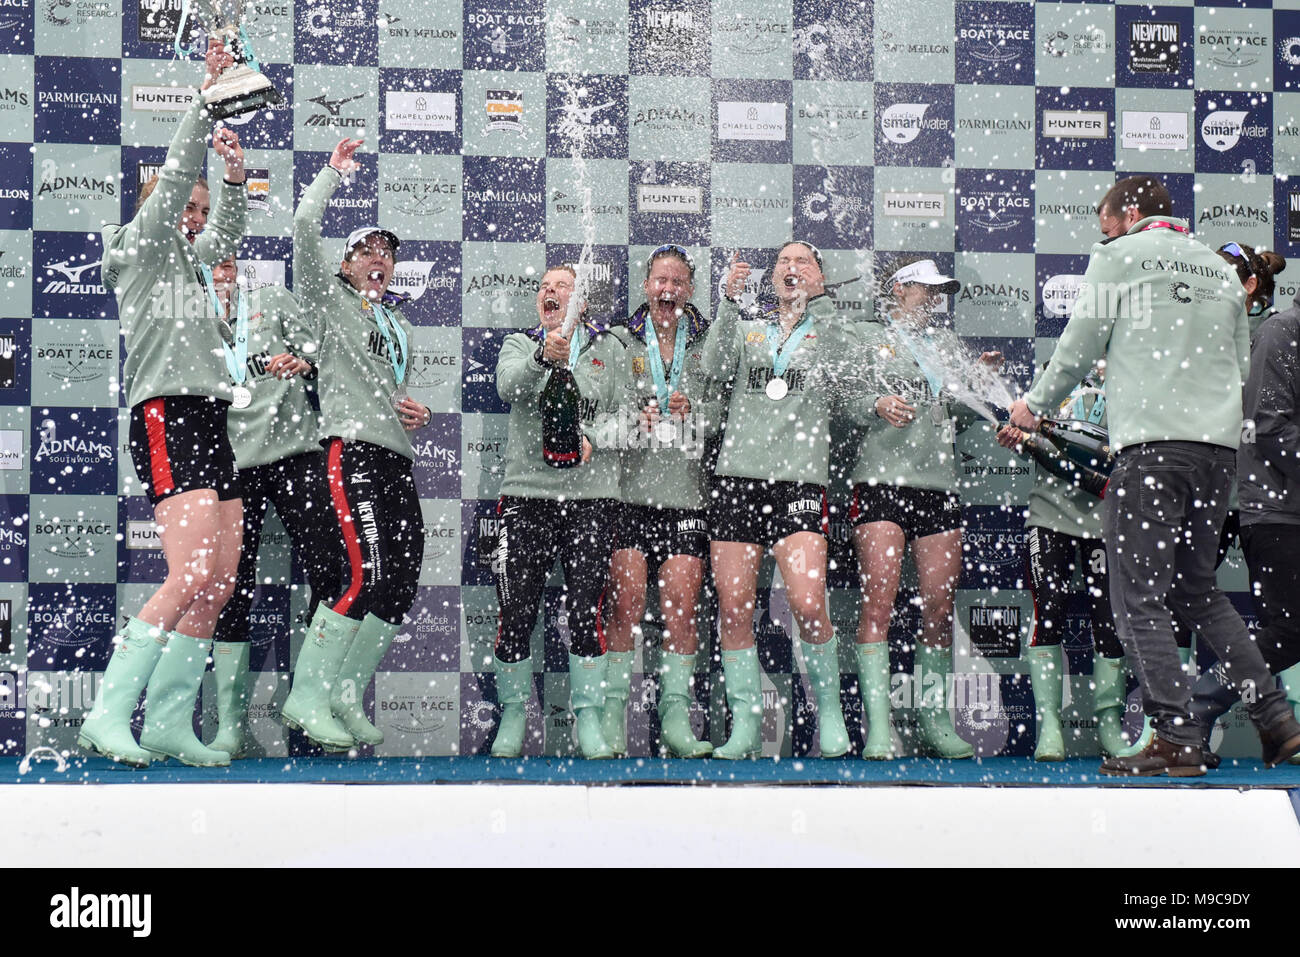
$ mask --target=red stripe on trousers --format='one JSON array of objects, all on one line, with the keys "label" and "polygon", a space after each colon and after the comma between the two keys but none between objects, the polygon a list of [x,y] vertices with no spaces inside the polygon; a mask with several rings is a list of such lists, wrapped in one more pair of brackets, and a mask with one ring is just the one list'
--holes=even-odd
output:
[{"label": "red stripe on trousers", "polygon": [[172,492],[175,488],[166,442],[166,426],[163,397],[147,401],[144,412],[151,472],[152,490],[155,497],[160,498]]},{"label": "red stripe on trousers", "polygon": [[602,614],[603,604],[607,589],[601,593],[598,602],[595,625],[601,655],[606,653],[607,645],[607,641],[603,625]]},{"label": "red stripe on trousers", "polygon": [[830,535],[829,508],[827,495],[823,490],[822,499],[822,529],[823,535],[829,539]]},{"label": "red stripe on trousers", "polygon": [[335,438],[329,446],[328,471],[332,499],[342,532],[352,574],[350,587],[331,610],[345,616],[360,593],[363,582],[363,574],[361,550],[349,504],[347,500],[343,482],[341,457],[343,441]]}]

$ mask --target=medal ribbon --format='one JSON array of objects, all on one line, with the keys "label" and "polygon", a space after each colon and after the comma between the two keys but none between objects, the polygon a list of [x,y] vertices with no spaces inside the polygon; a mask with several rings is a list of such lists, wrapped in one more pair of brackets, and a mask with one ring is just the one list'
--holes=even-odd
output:
[{"label": "medal ribbon", "polygon": [[927,336],[924,341],[914,336],[899,323],[891,323],[892,328],[902,342],[908,349],[926,379],[933,397],[937,399],[942,391],[944,383],[942,376],[935,374],[927,360],[935,358],[935,347],[932,341]]},{"label": "medal ribbon", "polygon": [[[236,385],[242,385],[247,377],[248,332],[249,320],[248,304],[242,288],[236,288],[236,323],[234,332],[235,342],[234,348],[221,337],[227,368],[232,379]],[[205,264],[200,264],[199,268],[203,283],[219,321],[221,316],[227,311],[222,307],[216,291],[211,267]]]},{"label": "medal ribbon", "polygon": [[671,395],[677,389],[682,373],[688,333],[687,324],[679,316],[671,368],[666,377],[657,332],[652,316],[647,318],[645,329],[646,341],[650,370],[655,384],[659,407],[666,409]]},{"label": "medal ribbon", "polygon": [[1141,231],[1146,231],[1151,229],[1164,228],[1168,228],[1183,233],[1188,233],[1190,229],[1165,221],[1159,221],[1146,225]]},{"label": "medal ribbon", "polygon": [[[398,322],[381,303],[368,301],[363,296],[363,302],[374,312],[376,324],[384,338],[397,385],[402,386],[405,379],[408,355],[406,334]],[[395,349],[393,340],[395,335],[398,341]]]},{"label": "medal ribbon", "polygon": [[[781,330],[779,323],[772,322],[768,324],[768,336],[774,372],[777,377],[783,377],[784,373],[792,360],[794,354],[802,342],[812,330],[812,322],[811,317],[806,317],[794,328],[783,346],[778,349]],[[679,326],[679,341],[681,331]]]},{"label": "medal ribbon", "polygon": [[1093,424],[1100,425],[1101,421],[1105,414],[1106,406],[1106,400],[1104,392],[1095,392],[1095,398],[1090,411],[1086,410],[1084,402],[1086,393],[1076,396],[1073,406],[1073,416],[1076,420],[1087,421]]}]

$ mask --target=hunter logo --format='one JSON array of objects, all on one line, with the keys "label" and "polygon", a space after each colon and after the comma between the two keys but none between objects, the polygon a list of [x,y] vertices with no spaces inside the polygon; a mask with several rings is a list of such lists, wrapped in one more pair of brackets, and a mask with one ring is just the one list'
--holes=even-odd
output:
[{"label": "hunter logo", "polygon": [[884,212],[886,216],[931,219],[943,217],[946,211],[946,196],[940,193],[921,193],[887,192],[883,195]]},{"label": "hunter logo", "polygon": [[198,95],[196,91],[187,88],[132,84],[131,90],[131,106],[133,110],[159,112],[184,113]]},{"label": "hunter logo", "polygon": [[489,124],[484,129],[484,133],[499,132],[514,134],[522,134],[525,130],[522,120],[524,108],[523,103],[524,98],[522,91],[504,90],[487,90],[485,109]]},{"label": "hunter logo", "polygon": [[309,98],[307,102],[314,103],[326,112],[315,114],[307,118],[306,125],[311,126],[365,129],[365,119],[362,117],[342,115],[342,108],[347,104],[363,99],[367,94],[360,93],[352,96],[331,100],[324,94]]},{"label": "hunter logo", "polygon": [[1100,111],[1068,110],[1044,110],[1042,133],[1043,137],[1066,138],[1102,139],[1107,137],[1108,127],[1107,113]]},{"label": "hunter logo", "polygon": [[454,93],[437,91],[422,92],[390,91],[385,95],[385,120],[387,128],[420,131],[454,132],[456,128],[456,97]]},{"label": "hunter logo", "polygon": [[1130,26],[1129,69],[1136,73],[1153,74],[1177,74],[1180,69],[1180,24],[1175,22],[1134,21]]},{"label": "hunter logo", "polygon": [[637,190],[638,211],[642,213],[661,214],[700,214],[703,210],[703,191],[701,187],[680,185],[638,185]]}]

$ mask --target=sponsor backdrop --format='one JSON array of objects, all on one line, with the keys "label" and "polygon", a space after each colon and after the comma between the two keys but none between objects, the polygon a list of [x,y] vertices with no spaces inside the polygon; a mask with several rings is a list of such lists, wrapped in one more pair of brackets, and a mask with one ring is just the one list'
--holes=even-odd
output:
[{"label": "sponsor backdrop", "polygon": [[[598,313],[621,318],[637,303],[643,258],[653,245],[674,240],[698,251],[697,304],[711,313],[726,262],[737,249],[766,271],[775,245],[798,235],[824,248],[829,290],[844,313],[862,318],[873,304],[863,277],[901,251],[930,253],[964,282],[948,308],[972,348],[1001,348],[1008,378],[1024,386],[1062,328],[1097,231],[1093,206],[1118,173],[1157,172],[1171,183],[1178,213],[1209,243],[1234,239],[1300,253],[1300,95],[1300,3],[1077,3],[760,0],[331,0],[254,0],[247,27],[267,72],[293,102],[233,122],[248,150],[248,230],[240,273],[249,285],[290,282],[292,205],[341,136],[366,136],[363,172],[337,196],[324,224],[332,238],[377,219],[404,238],[395,286],[412,296],[412,391],[439,413],[416,438],[417,474],[428,531],[417,603],[366,696],[387,736],[382,755],[482,754],[499,714],[489,660],[498,617],[489,571],[506,431],[493,373],[502,336],[533,322],[533,300],[545,262],[578,253],[584,196],[593,202]],[[139,607],[165,569],[150,515],[127,456],[115,304],[101,283],[99,227],[123,218],[164,153],[200,66],[170,56],[181,0],[0,0],[0,754],[73,745],[124,614]],[[959,673],[952,689],[958,728],[986,754],[1029,754],[1035,737],[1032,701],[1018,660],[1033,620],[1025,582],[1023,513],[1032,473],[977,427],[960,437],[960,469],[968,524],[956,622]],[[308,600],[286,534],[273,518],[264,536],[252,626],[254,754],[302,754],[310,749],[276,723]],[[765,670],[765,749],[772,754],[817,754],[809,694],[780,580],[764,586],[756,622]],[[549,589],[535,639],[534,754],[574,751],[564,652],[569,624],[558,586]],[[1070,725],[1080,752],[1096,745],[1089,705],[1090,625],[1082,603],[1069,618]],[[649,622],[633,685],[630,732],[636,753],[656,753],[658,628]],[[905,739],[915,724],[911,703],[934,682],[908,683],[917,615],[905,585],[894,632],[896,727]],[[833,524],[832,612],[844,638],[854,634],[858,601],[841,489]],[[702,655],[697,688],[698,732],[726,736],[718,666]],[[1243,613],[1252,614],[1238,551],[1222,573]],[[862,713],[846,639],[843,703],[853,717]],[[580,73],[580,109],[566,111],[563,92]],[[199,719],[209,735],[216,717],[208,694]],[[586,140],[585,164],[572,161],[574,139]],[[1278,294],[1289,300],[1298,287],[1287,272]]]}]

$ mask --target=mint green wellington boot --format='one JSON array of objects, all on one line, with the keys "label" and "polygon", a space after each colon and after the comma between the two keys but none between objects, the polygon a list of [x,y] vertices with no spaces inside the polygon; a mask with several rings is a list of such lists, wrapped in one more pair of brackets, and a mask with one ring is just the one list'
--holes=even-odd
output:
[{"label": "mint green wellington boot", "polygon": [[570,653],[571,707],[575,715],[580,750],[585,759],[610,759],[615,754],[602,736],[601,721],[605,693],[606,656],[582,657]]},{"label": "mint green wellington boot", "polygon": [[751,647],[734,651],[723,651],[722,658],[726,699],[732,713],[732,732],[727,741],[713,750],[713,757],[730,760],[735,760],[760,756],[762,749],[762,716],[763,712],[760,670],[756,648]]},{"label": "mint green wellington boot", "polygon": [[600,654],[592,658],[585,658],[572,653],[569,657],[569,704],[577,721],[577,745],[585,759],[612,758],[614,754],[601,733],[601,715],[604,708],[604,672],[606,668],[606,655]]},{"label": "mint green wellington boot", "polygon": [[93,707],[79,732],[78,747],[97,753],[114,761],[136,767],[147,767],[152,759],[150,753],[138,745],[131,730],[131,720],[135,707],[151,676],[167,642],[166,633],[159,628],[150,626],[132,616],[128,621],[106,669]]},{"label": "mint green wellington boot", "polygon": [[356,745],[352,735],[332,714],[330,703],[331,690],[336,683],[344,657],[360,623],[337,613],[322,604],[318,608],[309,626],[295,666],[291,691],[282,708],[281,719],[286,726],[301,731],[309,739],[327,750],[344,752]]},{"label": "mint green wellington boot", "polygon": [[338,680],[332,684],[329,697],[331,711],[357,742],[373,746],[381,745],[385,736],[367,719],[363,706],[364,693],[391,644],[400,629],[400,625],[390,623],[372,614],[367,614],[356,631],[339,669]]},{"label": "mint green wellington boot", "polygon": [[[1144,750],[1151,742],[1155,735],[1154,729],[1148,716],[1144,714],[1141,732],[1136,742],[1124,749],[1114,756],[1124,758],[1132,757]],[[1189,681],[1191,677],[1190,666],[1192,655],[1192,648],[1177,648],[1177,650],[1183,672]]]},{"label": "mint green wellington boot", "polygon": [[515,663],[504,662],[494,657],[497,697],[502,714],[491,750],[491,756],[499,758],[516,758],[521,757],[527,723],[526,706],[532,692],[532,663],[529,657]]},{"label": "mint green wellington boot", "polygon": [[844,720],[840,696],[841,684],[837,636],[833,633],[830,640],[821,644],[812,644],[801,639],[801,646],[817,702],[819,734],[819,743],[822,757],[833,758],[842,756],[848,752],[850,743]]},{"label": "mint green wellington boot", "polygon": [[1127,678],[1126,657],[1110,658],[1094,653],[1092,686],[1094,698],[1093,709],[1097,720],[1099,742],[1102,753],[1107,756],[1117,756],[1128,749],[1130,743],[1123,733],[1123,717],[1126,700],[1125,691]]},{"label": "mint green wellington boot", "polygon": [[868,723],[867,734],[862,757],[868,760],[883,760],[893,758],[894,752],[891,729],[891,703],[889,691],[890,669],[889,651],[887,642],[854,645],[861,694]]},{"label": "mint green wellington boot", "polygon": [[[1284,687],[1287,699],[1292,705],[1298,721],[1300,718],[1300,663],[1281,672],[1278,676],[1279,684]],[[1296,755],[1289,759],[1290,764],[1300,764],[1300,755]]]},{"label": "mint green wellington boot", "polygon": [[1038,738],[1033,760],[1041,762],[1062,762],[1065,756],[1060,713],[1062,698],[1063,664],[1060,646],[1028,647],[1024,655],[1030,670],[1032,692],[1034,696]]},{"label": "mint green wellington boot", "polygon": [[219,642],[213,641],[214,674],[218,716],[218,733],[209,747],[228,753],[232,760],[243,758],[249,700],[249,664],[250,642]]},{"label": "mint green wellington boot", "polygon": [[204,767],[226,766],[230,764],[230,753],[205,747],[193,731],[194,710],[212,643],[210,639],[198,639],[172,631],[146,688],[144,726],[140,736],[141,746],[159,759],[174,758],[189,766]]},{"label": "mint green wellington boot", "polygon": [[[963,759],[974,757],[974,749],[953,730],[945,699],[946,680],[951,671],[951,648],[931,648],[918,641],[916,651],[916,665],[926,673],[937,674],[941,677],[937,700],[932,691],[928,698],[917,709],[923,745],[935,756],[950,759]],[[918,691],[924,687],[922,682],[917,682]]]},{"label": "mint green wellington boot", "polygon": [[661,746],[672,755],[682,758],[697,758],[709,755],[714,750],[711,742],[697,740],[691,726],[689,713],[690,687],[695,668],[696,655],[678,655],[664,650],[660,662],[661,688],[659,708]]},{"label": "mint green wellington boot", "polygon": [[602,712],[602,736],[616,757],[627,754],[626,719],[634,652],[606,652],[606,666],[604,701]]}]

